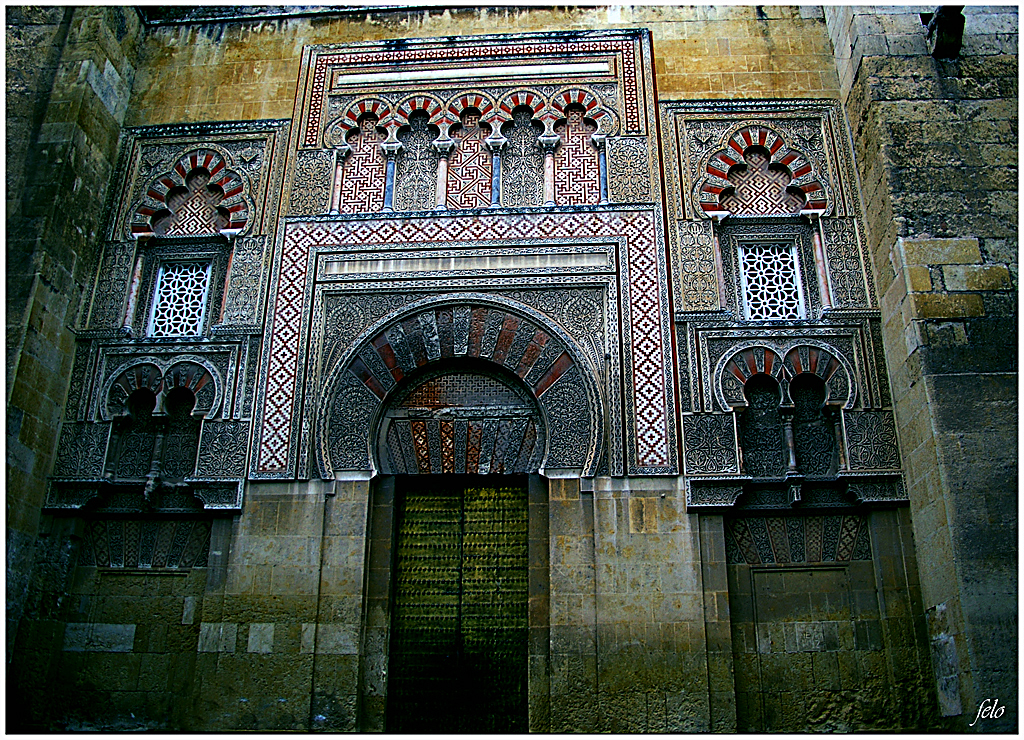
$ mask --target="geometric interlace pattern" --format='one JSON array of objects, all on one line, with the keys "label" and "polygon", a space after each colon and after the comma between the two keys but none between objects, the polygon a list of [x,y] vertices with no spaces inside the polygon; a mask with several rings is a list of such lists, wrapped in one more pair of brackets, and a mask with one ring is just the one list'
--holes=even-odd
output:
[{"label": "geometric interlace pattern", "polygon": [[343,165],[343,177],[340,196],[339,208],[342,213],[363,212],[377,212],[383,207],[386,163],[380,145],[382,138],[376,127],[376,121],[369,117],[360,123],[358,131],[352,134],[348,140],[352,150]]},{"label": "geometric interlace pattern", "polygon": [[581,113],[577,111],[570,111],[566,123],[555,129],[562,139],[561,144],[555,154],[555,182],[556,204],[561,205],[596,205],[600,199],[599,164],[598,153],[590,141],[591,135],[596,131],[596,127],[585,122]]},{"label": "geometric interlace pattern", "polygon": [[161,267],[157,286],[149,335],[153,337],[192,336],[200,334],[204,313],[211,264],[208,262],[166,263]]},{"label": "geometric interlace pattern", "polygon": [[413,244],[427,242],[467,243],[497,240],[530,239],[540,240],[569,239],[584,234],[595,237],[623,237],[627,246],[628,292],[627,321],[632,339],[628,364],[632,365],[633,382],[630,391],[636,430],[636,465],[655,468],[668,465],[668,365],[665,361],[667,334],[663,335],[661,294],[658,277],[660,271],[653,216],[647,211],[574,214],[519,214],[466,219],[441,216],[429,219],[294,223],[287,225],[281,259],[280,277],[272,315],[268,373],[264,378],[264,399],[257,471],[285,472],[292,452],[292,436],[301,342],[301,332],[308,254],[313,244]]},{"label": "geometric interlace pattern", "polygon": [[178,236],[201,235],[218,233],[230,223],[217,211],[216,204],[224,199],[222,195],[212,193],[205,187],[200,187],[192,193],[184,203],[174,210],[173,220],[166,230],[166,236]]},{"label": "geometric interlace pattern", "polygon": [[734,191],[721,200],[721,207],[736,215],[782,215],[798,213],[804,205],[804,200],[786,189],[792,179],[789,173],[777,168],[769,169],[769,159],[762,154],[748,149],[744,156],[747,166],[734,168],[728,175],[728,179],[734,186]]},{"label": "geometric interlace pattern", "polygon": [[744,244],[740,251],[744,300],[747,318],[751,320],[801,318],[803,312],[796,259],[792,245],[785,243]]},{"label": "geometric interlace pattern", "polygon": [[491,202],[492,155],[485,148],[483,143],[486,133],[479,125],[479,116],[466,115],[463,127],[453,136],[459,143],[451,156],[447,188],[447,207],[454,209],[461,209],[485,207]]}]

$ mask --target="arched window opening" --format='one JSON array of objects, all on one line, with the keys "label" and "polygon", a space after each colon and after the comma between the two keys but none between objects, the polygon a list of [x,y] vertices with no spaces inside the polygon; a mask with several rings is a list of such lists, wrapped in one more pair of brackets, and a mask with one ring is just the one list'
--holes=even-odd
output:
[{"label": "arched window opening", "polygon": [[127,415],[118,420],[119,431],[113,463],[113,476],[120,480],[136,480],[145,478],[151,473],[156,436],[156,428],[153,413],[156,403],[156,395],[148,388],[137,388],[129,396],[125,404]]},{"label": "arched window opening", "polygon": [[793,433],[797,471],[808,477],[825,477],[834,476],[836,469],[836,443],[833,423],[825,409],[826,389],[824,380],[815,374],[805,372],[796,376],[789,385],[789,392],[794,405],[793,414]]},{"label": "arched window opening", "polygon": [[775,378],[764,373],[756,373],[744,384],[744,392],[747,402],[741,421],[741,438],[744,474],[757,478],[777,478],[785,475],[787,466],[780,405],[782,396],[780,385]]}]

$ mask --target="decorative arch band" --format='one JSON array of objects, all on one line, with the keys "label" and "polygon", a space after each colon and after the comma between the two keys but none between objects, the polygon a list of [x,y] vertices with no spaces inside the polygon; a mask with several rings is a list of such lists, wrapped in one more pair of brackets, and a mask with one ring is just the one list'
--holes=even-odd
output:
[{"label": "decorative arch band", "polygon": [[724,409],[747,405],[742,386],[755,374],[766,374],[778,380],[783,390],[783,405],[789,405],[788,384],[803,372],[817,375],[825,382],[828,403],[848,409],[853,407],[857,396],[853,369],[841,354],[830,348],[808,344],[801,344],[784,348],[775,348],[758,344],[752,344],[729,352],[720,360],[715,376],[717,380],[715,389],[719,402]]},{"label": "decorative arch band", "polygon": [[106,382],[101,397],[104,401],[99,410],[100,419],[107,420],[126,414],[128,398],[137,390],[144,388],[153,393],[157,400],[157,411],[162,413],[164,400],[169,392],[177,388],[183,388],[193,392],[196,400],[194,412],[210,417],[216,413],[220,406],[222,398],[222,383],[215,368],[200,358],[191,356],[180,356],[168,361],[162,358],[140,358],[118,368]]},{"label": "decorative arch band", "polygon": [[733,190],[735,185],[733,175],[737,168],[747,168],[750,164],[751,151],[764,152],[767,156],[767,167],[785,173],[788,179],[788,189],[799,193],[803,201],[801,208],[805,210],[826,210],[829,205],[828,195],[808,157],[787,142],[782,135],[763,125],[754,124],[742,127],[729,136],[723,148],[711,154],[704,167],[696,195],[701,212],[708,213],[729,210],[722,202]]},{"label": "decorative arch band", "polygon": [[425,302],[383,322],[352,346],[327,377],[318,410],[317,445],[321,474],[331,478],[337,471],[381,469],[373,453],[381,413],[394,397],[394,393],[408,385],[402,381],[436,367],[446,367],[457,373],[468,367],[494,368],[523,390],[539,407],[543,428],[539,433],[548,441],[539,466],[550,468],[577,468],[593,474],[599,457],[601,408],[594,373],[566,335],[532,310],[486,301]]}]

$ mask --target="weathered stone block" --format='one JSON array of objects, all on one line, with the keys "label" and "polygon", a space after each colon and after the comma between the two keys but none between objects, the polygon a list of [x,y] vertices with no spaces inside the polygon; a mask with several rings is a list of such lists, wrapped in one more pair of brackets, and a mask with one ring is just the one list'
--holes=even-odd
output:
[{"label": "weathered stone block", "polygon": [[902,239],[902,246],[906,265],[978,264],[982,262],[978,239],[973,238],[963,239]]},{"label": "weathered stone block", "polygon": [[944,265],[942,269],[943,277],[946,290],[953,291],[985,291],[994,290],[999,291],[1012,289],[1012,283],[1008,268],[1004,265]]},{"label": "weathered stone block", "polygon": [[136,630],[136,624],[73,623],[69,623],[65,629],[63,651],[113,652],[128,653],[133,650]]},{"label": "weathered stone block", "polygon": [[200,625],[198,652],[226,652],[230,653],[235,651],[238,628],[238,624],[221,622],[215,623],[205,622]]},{"label": "weathered stone block", "polygon": [[982,297],[976,294],[911,294],[910,298],[913,314],[919,318],[936,319],[961,318],[983,316],[985,312]]}]

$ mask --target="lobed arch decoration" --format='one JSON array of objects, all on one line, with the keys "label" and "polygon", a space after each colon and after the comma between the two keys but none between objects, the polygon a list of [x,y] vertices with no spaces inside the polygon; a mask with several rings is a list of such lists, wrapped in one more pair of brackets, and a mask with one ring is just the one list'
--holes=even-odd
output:
[{"label": "lobed arch decoration", "polygon": [[857,395],[853,369],[838,351],[825,346],[802,344],[777,349],[758,343],[732,349],[720,359],[715,372],[715,393],[720,406],[726,410],[747,405],[743,389],[749,379],[759,373],[772,377],[779,383],[782,394],[781,406],[788,407],[793,405],[789,392],[789,384],[801,374],[808,373],[818,376],[825,382],[826,405],[850,409],[854,407]]},{"label": "lobed arch decoration", "polygon": [[[510,301],[474,295],[454,300],[426,299],[376,324],[349,348],[327,375],[317,410],[315,454],[321,475],[328,479],[346,471],[418,472],[497,472],[493,466],[500,460],[504,472],[535,472],[543,468],[578,469],[585,475],[595,474],[601,450],[602,411],[596,374],[583,353],[562,330],[536,311]],[[496,403],[469,410],[457,399],[464,384],[487,388]],[[449,400],[432,404],[407,401],[412,393],[441,394]],[[422,391],[428,380],[438,390]]]},{"label": "lobed arch decoration", "polygon": [[189,390],[195,397],[193,415],[212,418],[220,407],[223,395],[223,382],[214,366],[200,357],[192,356],[180,356],[169,361],[159,358],[138,358],[116,368],[104,385],[101,395],[104,401],[99,410],[100,420],[108,421],[128,414],[128,400],[132,393],[140,388],[145,388],[153,393],[157,401],[154,413],[160,414],[165,412],[164,402],[169,394],[180,388]]},{"label": "lobed arch decoration", "polygon": [[481,122],[488,122],[497,114],[497,106],[495,101],[491,96],[479,91],[469,91],[452,98],[447,105],[447,111],[453,123],[460,120],[464,112],[470,109],[478,110]]},{"label": "lobed arch decoration", "polygon": [[172,237],[239,234],[247,230],[253,206],[249,194],[250,188],[246,176],[229,167],[228,154],[215,148],[205,147],[186,152],[175,164],[171,170],[154,178],[146,188],[141,201],[134,210],[129,228],[132,236],[162,236]]},{"label": "lobed arch decoration", "polygon": [[567,109],[571,106],[577,106],[582,108],[584,118],[592,121],[596,127],[595,138],[614,134],[618,128],[617,119],[613,112],[600,103],[596,96],[590,91],[579,88],[568,88],[552,96],[550,106],[562,119],[567,118]]},{"label": "lobed arch decoration", "polygon": [[360,130],[362,122],[368,119],[372,119],[376,125],[381,126],[388,120],[392,112],[391,104],[380,98],[367,97],[357,100],[348,106],[344,111],[341,116],[329,124],[325,132],[325,145],[329,147],[348,150],[349,146],[348,142],[350,135]]},{"label": "lobed arch decoration", "polygon": [[429,93],[410,94],[393,104],[373,95],[354,101],[325,129],[324,144],[336,150],[329,213],[420,211],[432,209],[606,204],[608,200],[604,143],[608,135],[617,129],[617,118],[591,91],[577,87],[568,87],[547,96],[535,89],[519,88],[497,98],[478,90],[463,91],[445,99]]},{"label": "lobed arch decoration", "polygon": [[[544,96],[538,91],[527,89],[519,89],[504,95],[498,102],[498,111],[502,121],[510,121],[514,110],[522,107],[529,108],[532,116],[536,117],[548,107]],[[549,116],[553,122],[555,116]]]},{"label": "lobed arch decoration", "polygon": [[807,210],[824,212],[832,209],[831,201],[809,158],[784,139],[783,135],[766,126],[753,124],[743,126],[728,136],[723,146],[708,156],[694,190],[694,198],[699,212],[706,217],[721,213],[743,216],[788,215]]},{"label": "lobed arch decoration", "polygon": [[445,110],[441,103],[433,96],[418,94],[406,98],[396,106],[393,116],[394,125],[400,127],[409,125],[409,119],[414,113],[421,112],[427,114],[427,120],[430,125],[438,126],[442,121]]}]

